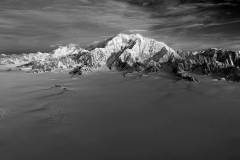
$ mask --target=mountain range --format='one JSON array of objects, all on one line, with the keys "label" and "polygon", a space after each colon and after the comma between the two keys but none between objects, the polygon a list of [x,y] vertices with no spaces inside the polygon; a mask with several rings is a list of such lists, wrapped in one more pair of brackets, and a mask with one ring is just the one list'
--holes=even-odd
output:
[{"label": "mountain range", "polygon": [[198,81],[192,74],[193,73],[211,75],[220,78],[224,77],[225,79],[239,81],[240,79],[240,70],[239,72],[240,63],[239,52],[221,49],[211,48],[206,50],[191,52],[176,51],[164,43],[150,38],[144,37],[139,34],[123,34],[121,33],[102,41],[94,43],[85,48],[82,48],[77,45],[72,44],[65,46],[61,46],[49,53],[41,53],[43,52],[15,55],[8,55],[2,54],[0,57],[0,64],[3,66],[9,66],[8,69],[15,69],[33,72],[36,73],[58,71],[71,71],[72,74],[81,74],[85,71],[91,71],[103,68],[113,69],[127,73],[135,72],[135,71],[143,73],[153,72],[157,72],[168,66],[168,72],[173,73],[176,77],[192,81]]}]

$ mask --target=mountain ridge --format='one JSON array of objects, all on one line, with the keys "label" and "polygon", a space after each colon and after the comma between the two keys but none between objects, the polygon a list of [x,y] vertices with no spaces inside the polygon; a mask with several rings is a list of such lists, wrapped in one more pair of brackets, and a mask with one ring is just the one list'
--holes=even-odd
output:
[{"label": "mountain ridge", "polygon": [[[143,37],[139,34],[125,34],[121,33],[115,36],[91,45],[85,49],[80,47],[76,45],[71,44],[66,46],[61,46],[49,53],[44,53],[40,52],[27,54],[13,55],[1,55],[0,60],[0,64],[5,65],[12,64],[17,66],[21,66],[20,68],[27,64],[32,63],[32,64],[41,63],[43,64],[48,63],[52,63],[52,61],[59,61],[59,64],[55,64],[51,71],[55,69],[70,69],[79,64],[73,62],[74,56],[77,57],[83,53],[89,54],[92,58],[91,63],[87,65],[101,66],[106,65],[107,59],[111,56],[120,51],[124,46],[128,45],[128,41],[136,41],[136,43],[132,49],[125,50],[119,57],[123,60],[127,55],[131,55],[133,60],[138,58],[141,62],[148,58],[149,58],[159,51],[164,47],[168,49],[169,53],[173,54],[177,56],[175,51],[164,43],[163,42],[159,42],[153,39]],[[64,66],[60,64],[63,59],[71,64],[64,62]],[[47,70],[50,71],[50,69]]]}]

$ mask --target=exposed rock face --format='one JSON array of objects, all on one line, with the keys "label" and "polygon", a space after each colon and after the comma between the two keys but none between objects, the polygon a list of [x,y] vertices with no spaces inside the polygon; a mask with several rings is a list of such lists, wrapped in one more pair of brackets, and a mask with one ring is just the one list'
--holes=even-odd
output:
[{"label": "exposed rock face", "polygon": [[240,81],[240,57],[238,53],[233,51],[217,49],[209,49],[202,51],[189,54],[184,53],[174,54],[169,54],[168,50],[164,46],[160,51],[156,53],[151,57],[143,61],[136,61],[131,65],[128,64],[126,60],[119,59],[117,65],[119,66],[116,68],[122,68],[120,69],[125,70],[130,73],[134,71],[143,72],[143,73],[156,72],[163,70],[163,68],[168,68],[167,71],[172,73],[181,79],[185,79],[185,80],[198,82],[198,79],[192,74],[196,74],[209,75],[215,77],[219,79],[223,78],[227,80],[236,81]]},{"label": "exposed rock face", "polygon": [[235,81],[240,81],[240,71],[239,69],[240,65],[240,61],[239,54],[236,52],[226,50],[216,49],[206,49],[208,50],[201,51],[195,54],[184,55],[184,53],[180,54],[184,57],[180,59],[175,59],[173,58],[170,63],[172,64],[173,70],[176,75],[188,80],[197,81],[195,80],[197,79],[190,75],[193,73],[198,74],[208,75],[219,78],[224,78],[228,80]]},{"label": "exposed rock face", "polygon": [[[200,54],[196,55],[196,58],[199,62],[199,60],[204,58],[204,62],[200,61],[199,64],[199,66],[203,66],[202,72],[205,74],[210,74],[214,76],[223,77],[227,79],[227,80],[238,81],[239,81],[240,77],[239,77],[240,57],[238,53],[233,51],[217,49],[210,49],[203,52],[203,55]],[[205,55],[211,52],[211,56],[210,57],[206,57]]]}]

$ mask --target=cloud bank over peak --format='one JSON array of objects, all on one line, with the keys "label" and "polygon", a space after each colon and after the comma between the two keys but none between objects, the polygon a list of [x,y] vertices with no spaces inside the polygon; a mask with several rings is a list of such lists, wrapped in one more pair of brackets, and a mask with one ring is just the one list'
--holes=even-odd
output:
[{"label": "cloud bank over peak", "polygon": [[128,0],[129,3],[133,5],[139,6],[145,9],[146,11],[151,13],[151,18],[156,20],[157,24],[153,24],[150,30],[153,32],[153,35],[157,35],[161,34],[166,37],[167,41],[177,47],[184,48],[197,48],[202,47],[206,48],[211,46],[218,47],[239,48],[240,46],[236,45],[236,43],[240,44],[237,36],[238,36],[240,32],[237,28],[240,28],[240,1],[238,0],[171,0],[170,1],[164,0],[154,0],[150,1],[144,0]]}]

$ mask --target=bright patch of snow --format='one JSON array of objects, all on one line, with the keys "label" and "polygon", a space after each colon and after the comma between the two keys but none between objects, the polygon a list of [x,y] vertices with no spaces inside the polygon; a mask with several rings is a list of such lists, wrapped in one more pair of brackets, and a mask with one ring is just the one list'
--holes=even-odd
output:
[{"label": "bright patch of snow", "polygon": [[[156,40],[144,37],[139,34],[129,34],[131,35],[125,34],[118,34],[118,35],[108,42],[106,46],[103,48],[97,48],[92,51],[93,55],[95,54],[97,55],[101,53],[105,55],[105,60],[111,56],[111,55],[120,51],[123,47],[127,46],[130,40],[135,41],[136,41],[136,43],[132,49],[128,49],[119,57],[123,60],[126,55],[129,54],[130,54],[133,59],[137,59],[142,62],[147,59],[148,59],[156,54],[156,53],[161,51],[164,46],[168,51],[169,54],[173,54],[174,56],[178,56],[174,50],[166,45],[165,43],[156,41]],[[168,55],[167,55],[165,56],[170,56]]]}]

